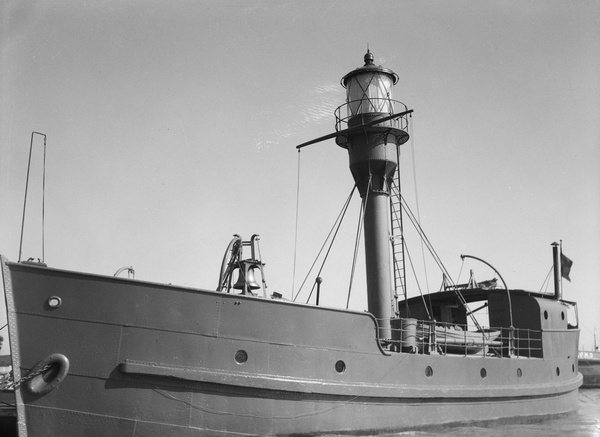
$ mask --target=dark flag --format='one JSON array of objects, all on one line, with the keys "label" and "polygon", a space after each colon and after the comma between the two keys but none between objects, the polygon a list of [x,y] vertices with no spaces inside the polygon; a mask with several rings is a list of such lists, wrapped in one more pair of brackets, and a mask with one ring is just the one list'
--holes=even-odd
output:
[{"label": "dark flag", "polygon": [[561,276],[568,280],[569,282],[571,281],[569,276],[573,261],[561,253]]}]

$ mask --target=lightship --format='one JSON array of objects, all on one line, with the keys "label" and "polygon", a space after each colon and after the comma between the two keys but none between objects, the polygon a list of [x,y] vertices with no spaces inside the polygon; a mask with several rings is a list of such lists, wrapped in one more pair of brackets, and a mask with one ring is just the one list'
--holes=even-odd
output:
[{"label": "lightship", "polygon": [[[332,138],[348,152],[350,170],[362,199],[368,306],[365,312],[289,302],[277,294],[267,295],[261,279],[264,264],[254,250],[259,239],[235,237],[227,248],[216,289],[199,289],[56,269],[42,263],[1,261],[7,309],[14,381],[12,388],[18,436],[162,436],[372,434],[456,423],[469,423],[511,418],[518,420],[575,411],[582,378],[578,371],[577,350],[579,334],[575,303],[563,299],[559,285],[553,295],[503,288],[448,286],[427,296],[396,300],[397,290],[404,278],[396,254],[403,237],[395,229],[389,210],[402,201],[394,181],[397,174],[399,147],[407,141],[410,110],[391,96],[399,77],[390,69],[375,65],[373,54],[367,51],[364,65],[344,75],[341,82],[348,100],[335,111],[336,132],[308,143]],[[487,308],[488,324],[469,321],[478,308]],[[560,262],[555,262],[555,276],[560,274]],[[560,257],[555,244],[554,259]]]}]

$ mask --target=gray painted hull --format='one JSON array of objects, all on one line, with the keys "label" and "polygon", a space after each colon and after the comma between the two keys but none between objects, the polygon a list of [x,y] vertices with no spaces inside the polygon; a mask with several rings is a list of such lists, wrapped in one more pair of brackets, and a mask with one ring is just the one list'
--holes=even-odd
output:
[{"label": "gray painted hull", "polygon": [[[578,388],[583,380],[577,369],[578,329],[544,329],[544,358],[511,358],[414,354],[384,351],[377,340],[377,323],[370,314],[297,304],[281,301],[207,291],[9,263],[2,259],[15,378],[20,378],[46,356],[62,353],[70,361],[69,373],[55,389],[46,394],[34,394],[24,385],[15,392],[20,436],[56,435],[117,436],[276,435],[313,435],[321,433],[366,433],[389,432],[442,424],[477,422],[507,418],[562,414],[577,409]],[[52,309],[47,302],[53,295],[61,298],[61,306]]]}]

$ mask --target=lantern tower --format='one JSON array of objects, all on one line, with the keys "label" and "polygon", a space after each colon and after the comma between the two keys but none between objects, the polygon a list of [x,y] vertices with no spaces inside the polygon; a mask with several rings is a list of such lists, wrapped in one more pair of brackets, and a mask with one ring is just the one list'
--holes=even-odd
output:
[{"label": "lantern tower", "polygon": [[393,290],[391,272],[389,210],[389,199],[392,180],[398,164],[398,147],[409,139],[406,105],[392,99],[392,88],[398,81],[398,76],[392,70],[374,65],[374,56],[368,49],[364,59],[364,65],[346,74],[341,80],[341,84],[346,90],[346,103],[336,109],[336,144],[348,150],[350,169],[359,190],[363,203],[368,309],[378,320],[380,330],[379,335],[381,339],[391,338],[390,320],[393,306]]}]

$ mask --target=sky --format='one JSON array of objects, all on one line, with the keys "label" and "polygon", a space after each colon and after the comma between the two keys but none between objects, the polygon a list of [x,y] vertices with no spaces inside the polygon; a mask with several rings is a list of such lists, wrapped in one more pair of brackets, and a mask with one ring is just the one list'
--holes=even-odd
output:
[{"label": "sky", "polygon": [[[564,299],[578,301],[582,346],[590,349],[600,319],[600,1],[496,1],[185,1],[0,1],[0,253],[18,261],[30,138],[33,131],[47,135],[43,259],[50,267],[110,275],[123,266],[134,266],[136,279],[215,290],[223,254],[234,233],[245,238],[258,233],[269,293],[277,290],[289,299],[294,296],[353,187],[346,151],[330,140],[296,151],[296,145],[335,130],[334,110],[346,100],[339,80],[361,64],[368,46],[376,62],[399,75],[393,97],[413,109],[410,141],[401,147],[401,177],[404,196],[454,280],[465,283],[472,269],[477,280],[491,279],[496,273],[474,260],[461,261],[461,253],[480,257],[495,266],[511,288],[551,292],[544,284],[552,264],[551,243],[562,240],[564,254],[574,261],[569,281],[563,281]],[[346,307],[359,203],[355,198],[322,273],[321,305]],[[34,139],[22,258],[41,258],[43,137],[35,134]],[[443,277],[407,229],[406,237],[417,272],[427,273],[420,286],[437,291]],[[351,289],[350,309],[366,310],[364,273],[357,273]],[[297,300],[305,302],[311,289],[305,286]],[[409,283],[409,295],[419,294],[416,285]],[[357,270],[362,271],[364,261],[359,257]]]}]

